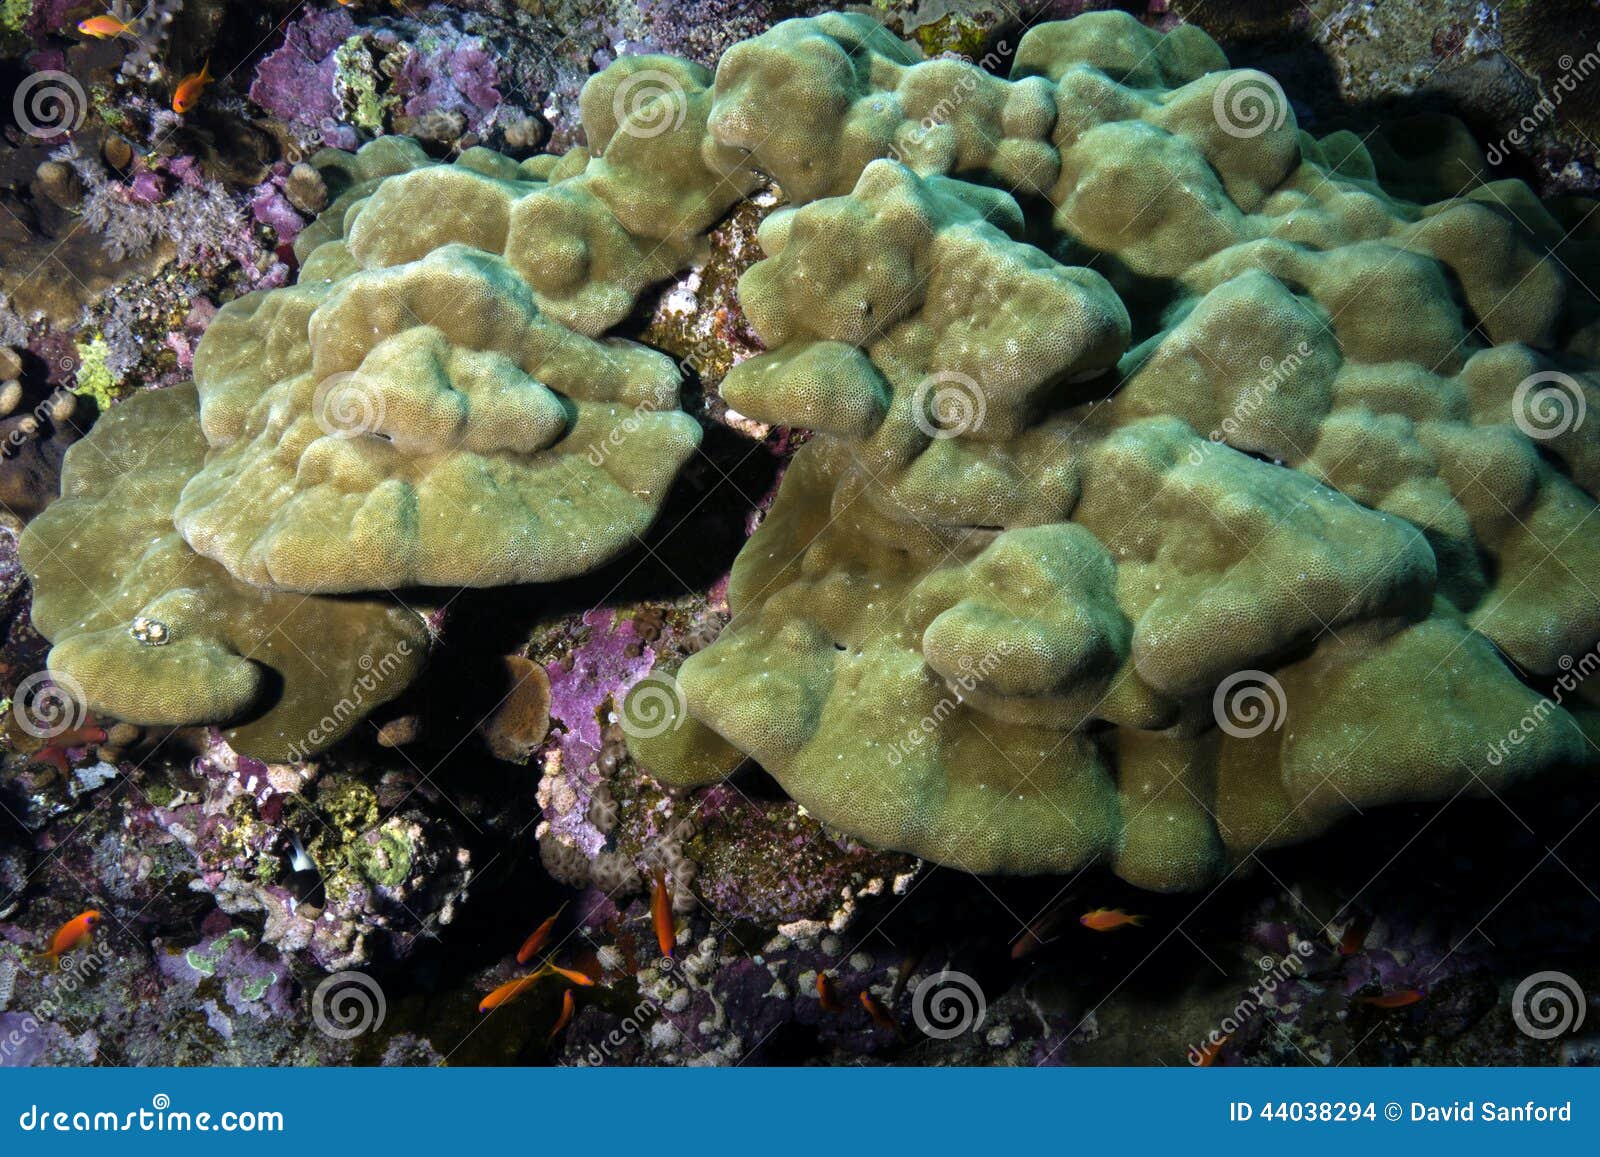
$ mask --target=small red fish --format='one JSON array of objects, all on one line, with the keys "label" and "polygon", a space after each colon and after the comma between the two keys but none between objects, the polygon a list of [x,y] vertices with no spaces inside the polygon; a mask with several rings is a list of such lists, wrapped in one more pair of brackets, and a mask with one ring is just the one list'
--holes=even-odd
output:
[{"label": "small red fish", "polygon": [[485,996],[478,1007],[479,1013],[486,1013],[511,1002],[520,997],[542,977],[540,972],[511,980],[499,986]]},{"label": "small red fish", "polygon": [[1381,1009],[1390,1010],[1404,1008],[1419,1002],[1425,998],[1425,992],[1416,988],[1407,988],[1379,994],[1359,997],[1359,1002]]},{"label": "small red fish", "polygon": [[123,21],[112,15],[102,15],[83,20],[76,25],[77,30],[86,36],[96,39],[107,39],[125,35],[133,36],[133,24]]},{"label": "small red fish", "polygon": [[816,980],[816,988],[820,1004],[823,1010],[830,1013],[837,1013],[841,1011],[843,1006],[839,1003],[834,985],[831,979],[825,971],[818,970]]},{"label": "small red fish", "polygon": [[561,1011],[547,1039],[551,1041],[569,1024],[574,1014],[575,1008],[574,994],[572,989],[564,989]]},{"label": "small red fish", "polygon": [[911,949],[899,967],[888,997],[888,1003],[891,1007],[897,1002],[926,952],[926,948],[921,946]]},{"label": "small red fish", "polygon": [[1130,915],[1119,909],[1114,910],[1101,908],[1085,914],[1079,918],[1080,925],[1097,932],[1109,932],[1129,925],[1142,927],[1143,915]]},{"label": "small red fish", "polygon": [[547,963],[539,971],[534,974],[534,978],[551,975],[558,975],[573,983],[583,987],[591,987],[595,985],[595,980],[583,972]]},{"label": "small red fish", "polygon": [[517,954],[516,959],[519,964],[528,964],[547,941],[558,918],[566,906],[564,902],[556,913],[550,916],[535,929],[524,942]]},{"label": "small red fish", "polygon": [[172,110],[183,115],[196,105],[203,90],[214,79],[209,72],[209,61],[207,59],[200,72],[190,74],[182,79],[175,90],[172,100]]},{"label": "small red fish", "polygon": [[71,748],[103,744],[107,738],[106,730],[97,726],[89,725],[66,731],[54,737],[49,744],[35,752],[29,757],[33,762],[49,764],[65,775],[71,772],[71,763],[68,753]]},{"label": "small red fish", "polygon": [[877,1027],[891,1031],[899,1036],[899,1027],[886,1008],[868,991],[864,989],[859,993],[859,1000]]},{"label": "small red fish", "polygon": [[1358,914],[1345,929],[1339,944],[1340,956],[1349,956],[1360,952],[1372,925],[1372,918],[1370,914]]},{"label": "small red fish", "polygon": [[58,967],[62,956],[91,941],[93,931],[102,919],[99,910],[87,910],[65,923],[53,935],[47,950],[41,958],[48,959],[53,967]]},{"label": "small red fish", "polygon": [[1010,954],[1012,961],[1023,960],[1054,939],[1053,934],[1059,927],[1065,915],[1065,909],[1057,906],[1042,913],[1031,922],[1011,945]]},{"label": "small red fish", "polygon": [[651,904],[652,919],[659,949],[663,957],[672,958],[675,941],[675,929],[672,912],[671,895],[667,886],[665,869],[658,866],[654,871]]},{"label": "small red fish", "polygon": [[1231,1038],[1231,1034],[1226,1034],[1213,1042],[1208,1042],[1197,1049],[1190,1050],[1194,1055],[1191,1063],[1196,1067],[1209,1067],[1214,1064],[1223,1047]]}]

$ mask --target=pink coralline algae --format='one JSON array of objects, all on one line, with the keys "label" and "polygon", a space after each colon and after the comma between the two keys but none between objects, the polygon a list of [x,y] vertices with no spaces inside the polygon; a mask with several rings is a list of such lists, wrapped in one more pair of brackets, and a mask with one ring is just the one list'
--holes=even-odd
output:
[{"label": "pink coralline algae", "polygon": [[572,793],[559,793],[565,805],[545,804],[544,813],[551,831],[592,858],[601,851],[606,838],[588,819],[590,801],[601,778],[597,764],[603,745],[601,710],[615,710],[631,687],[650,671],[656,654],[643,640],[631,619],[619,619],[609,608],[587,611],[582,620],[589,633],[587,640],[573,650],[570,668],[561,662],[548,667],[551,691],[551,717],[562,725],[548,766]]},{"label": "pink coralline algae", "polygon": [[[338,70],[334,54],[337,47],[358,31],[354,19],[341,8],[315,10],[286,28],[284,44],[261,60],[248,94],[255,103],[287,123],[311,131],[322,131],[324,126],[338,121],[344,109],[335,88]],[[324,143],[333,145],[337,143],[324,133]]]},{"label": "pink coralline algae", "polygon": [[177,369],[182,376],[191,373],[195,347],[219,308],[206,297],[197,299],[185,319],[183,329],[169,331],[165,337],[165,343],[173,352],[177,360]]},{"label": "pink coralline algae", "polygon": [[338,147],[352,147],[355,143],[341,86],[340,47],[356,37],[371,51],[383,76],[392,76],[388,91],[397,99],[395,130],[405,129],[402,119],[413,121],[432,114],[455,114],[463,118],[464,131],[484,135],[490,131],[503,101],[494,50],[484,38],[466,34],[444,22],[428,23],[401,18],[386,19],[375,25],[358,25],[348,12],[338,8],[315,11],[288,26],[283,45],[261,61],[250,89],[250,99],[297,131],[303,138]]},{"label": "pink coralline algae", "polygon": [[255,221],[272,229],[276,235],[281,255],[305,226],[306,222],[285,196],[284,191],[289,169],[286,164],[276,166],[271,176],[252,191],[250,204],[252,216]]},{"label": "pink coralline algae", "polygon": [[168,192],[166,182],[160,173],[148,170],[142,170],[134,174],[126,187],[126,195],[129,201],[135,204],[150,205],[158,203],[166,198]]},{"label": "pink coralline algae", "polygon": [[211,1026],[228,1040],[233,1034],[232,1015],[246,1015],[262,1020],[273,1016],[286,1017],[293,1016],[291,971],[286,961],[267,959],[270,950],[256,947],[256,937],[246,927],[236,925],[226,914],[213,910],[202,923],[200,939],[191,948],[157,953],[156,962],[162,977],[174,986],[173,996],[184,993],[192,996],[203,981],[212,980],[221,986],[222,1002],[208,1001],[201,1005]]},{"label": "pink coralline algae", "polygon": [[49,33],[60,32],[75,21],[75,15],[82,7],[80,0],[34,0],[30,14],[24,25],[24,29],[30,38],[39,39]]},{"label": "pink coralline algae", "polygon": [[468,132],[483,133],[501,103],[496,67],[489,47],[481,38],[457,36],[441,29],[438,38],[419,46],[409,54],[395,80],[395,92],[404,98],[403,110],[407,117],[418,118],[434,112],[459,113],[465,118]]}]

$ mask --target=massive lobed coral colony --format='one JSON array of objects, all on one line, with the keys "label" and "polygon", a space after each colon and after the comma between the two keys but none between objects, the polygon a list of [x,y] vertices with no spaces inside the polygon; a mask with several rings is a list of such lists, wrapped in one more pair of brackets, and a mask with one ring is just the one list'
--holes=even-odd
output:
[{"label": "massive lobed coral colony", "polygon": [[[1276,81],[1228,62],[1196,27],[1157,33],[1118,12],[1032,27],[1012,52],[1009,79],[957,58],[931,59],[861,15],[791,20],[726,52],[715,73],[667,56],[624,57],[590,80],[580,101],[588,148],[519,163],[477,148],[444,165],[397,138],[314,159],[337,196],[297,243],[299,284],[246,297],[223,310],[196,353],[196,390],[134,397],[67,455],[65,494],[23,537],[55,672],[78,683],[93,708],[142,723],[224,723],[262,756],[319,749],[291,737],[320,704],[346,697],[350,657],[412,641],[404,589],[548,581],[592,570],[642,534],[699,438],[669,358],[611,336],[642,293],[700,259],[705,232],[764,181],[789,202],[761,226],[764,258],[740,279],[740,304],[768,348],[727,375],[721,396],[743,416],[813,430],[732,572],[730,627],[668,680],[640,683],[623,713],[635,755],[664,783],[706,784],[753,757],[822,820],[877,844],[983,872],[1065,872],[1097,859],[1151,889],[1195,888],[1257,848],[1299,840],[1368,805],[1481,792],[1595,761],[1600,684],[1565,678],[1597,661],[1600,437],[1589,420],[1600,342],[1588,202],[1540,203],[1522,183],[1484,179],[1482,158],[1457,124],[1438,120],[1397,137],[1303,133]],[[295,632],[310,668],[259,642],[275,597],[339,627]],[[132,508],[155,546],[136,567],[83,564]],[[117,480],[88,456],[123,456]],[[182,452],[153,452],[167,426]],[[421,659],[390,672],[392,695]],[[206,696],[180,694],[205,671]]]}]

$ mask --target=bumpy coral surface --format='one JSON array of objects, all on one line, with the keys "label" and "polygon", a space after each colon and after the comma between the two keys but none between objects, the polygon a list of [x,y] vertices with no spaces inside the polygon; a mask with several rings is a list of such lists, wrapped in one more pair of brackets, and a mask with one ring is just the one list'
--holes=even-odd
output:
[{"label": "bumpy coral surface", "polygon": [[[624,551],[649,527],[701,433],[679,406],[679,371],[665,355],[615,337],[644,291],[700,259],[708,230],[765,182],[788,199],[759,229],[766,258],[740,280],[740,306],[768,349],[730,370],[718,401],[738,418],[813,430],[730,579],[731,626],[678,675],[641,681],[628,703],[637,754],[667,783],[709,783],[753,756],[819,819],[872,842],[980,871],[1062,872],[1099,859],[1148,888],[1194,888],[1258,848],[1302,839],[1366,805],[1488,791],[1593,758],[1597,692],[1559,685],[1569,667],[1588,673],[1600,630],[1600,534],[1595,530],[1597,305],[1575,274],[1594,267],[1586,203],[1540,204],[1520,182],[1482,182],[1483,160],[1459,126],[1440,121],[1401,140],[1303,133],[1275,80],[1239,70],[1194,26],[1158,33],[1117,12],[1031,27],[1012,55],[1010,74],[923,53],[860,14],[789,21],[726,52],[716,71],[666,56],[623,56],[589,81],[579,102],[588,146],[521,162],[476,147],[441,165],[401,138],[314,158],[328,208],[295,239],[299,284],[245,297],[221,311],[194,356],[202,444],[174,411],[185,454],[114,481],[80,467],[91,501],[159,476],[137,530],[159,546],[140,566],[213,565],[214,612],[184,618],[137,575],[94,569],[81,613],[41,611],[66,673],[81,671],[105,712],[153,722],[239,720],[267,709],[233,600],[546,581],[587,573]],[[192,702],[123,675],[156,667],[152,645],[197,666]],[[94,448],[185,398],[177,393],[111,424]],[[395,614],[377,600],[305,604],[319,614]],[[142,625],[124,640],[87,597]],[[52,550],[23,551],[42,587]],[[336,644],[347,661],[377,636]]]},{"label": "bumpy coral surface", "polygon": [[487,586],[571,577],[609,560],[649,527],[677,470],[699,442],[699,427],[677,408],[678,372],[668,357],[627,341],[596,341],[552,320],[523,276],[518,221],[548,187],[499,155],[476,149],[451,166],[433,166],[412,146],[369,146],[355,162],[357,181],[323,217],[342,231],[308,231],[298,241],[305,262],[298,285],[243,297],[221,311],[196,352],[195,369],[205,433],[214,451],[183,492],[176,519],[188,543],[248,583],[301,591],[366,591],[410,585]]},{"label": "bumpy coral surface", "polygon": [[926,62],[861,17],[791,21],[724,56],[707,125],[718,145],[742,150],[804,207],[772,215],[760,235],[769,256],[741,279],[742,305],[771,351],[734,369],[722,391],[735,410],[819,432],[794,458],[773,509],[734,566],[729,629],[680,669],[674,726],[636,726],[635,753],[668,782],[708,783],[750,754],[816,816],[870,841],[982,872],[1068,871],[1101,858],[1131,882],[1160,890],[1199,887],[1256,849],[1300,840],[1369,805],[1497,790],[1551,768],[1594,763],[1595,693],[1538,695],[1600,641],[1597,425],[1595,304],[1571,270],[1592,267],[1572,206],[1542,206],[1520,182],[1471,183],[1454,198],[1422,205],[1385,192],[1375,155],[1415,188],[1449,180],[1465,149],[1458,134],[1408,142],[1409,160],[1343,132],[1319,141],[1300,131],[1280,87],[1263,73],[1236,71],[1195,27],[1162,35],[1113,12],[1030,29],[1006,80],[952,59]]},{"label": "bumpy coral surface", "polygon": [[388,600],[309,597],[250,587],[189,549],[172,524],[172,509],[181,488],[206,457],[192,385],[139,393],[107,414],[66,456],[61,498],[29,524],[19,543],[19,555],[34,583],[33,621],[53,643],[49,669],[85,707],[121,720],[147,725],[220,724],[236,748],[265,759],[303,757],[332,743],[410,683],[426,658],[430,639],[420,613]]}]

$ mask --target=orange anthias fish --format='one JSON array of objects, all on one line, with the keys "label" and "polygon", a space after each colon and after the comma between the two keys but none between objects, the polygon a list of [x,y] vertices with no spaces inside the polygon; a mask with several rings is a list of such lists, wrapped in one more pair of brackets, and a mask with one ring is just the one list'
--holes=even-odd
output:
[{"label": "orange anthias fish", "polygon": [[1197,1067],[1208,1067],[1213,1066],[1222,1049],[1231,1037],[1230,1033],[1213,1042],[1208,1042],[1193,1051],[1197,1057],[1191,1062]]},{"label": "orange anthias fish", "polygon": [[187,75],[179,82],[172,99],[172,110],[180,114],[186,113],[196,105],[203,90],[214,79],[209,72],[209,61],[207,61],[200,72]]},{"label": "orange anthias fish", "polygon": [[1378,1008],[1388,1010],[1404,1008],[1419,1002],[1425,998],[1425,994],[1421,989],[1409,988],[1379,994],[1359,997],[1359,1002]]},{"label": "orange anthias fish", "polygon": [[481,1013],[486,1013],[513,1001],[521,996],[542,977],[539,972],[511,980],[497,987],[483,998],[477,1010]]},{"label": "orange anthias fish", "polygon": [[675,942],[675,930],[672,912],[671,896],[666,883],[666,874],[663,868],[657,867],[654,872],[651,905],[652,919],[659,949],[664,957],[671,958]]},{"label": "orange anthias fish", "polygon": [[575,1000],[572,988],[564,991],[561,1011],[547,1039],[551,1042],[570,1022],[575,1012]]},{"label": "orange anthias fish", "polygon": [[566,906],[564,902],[556,913],[550,916],[535,929],[524,942],[517,954],[516,959],[519,964],[526,964],[534,957],[547,941],[558,918]]},{"label": "orange anthias fish", "polygon": [[884,1005],[868,991],[864,989],[859,994],[859,1001],[866,1010],[876,1026],[890,1031],[899,1034],[899,1026]]},{"label": "orange anthias fish", "polygon": [[53,967],[58,967],[62,956],[90,942],[94,928],[101,922],[102,917],[98,910],[91,909],[80,914],[62,925],[52,936],[49,947],[42,957],[49,960]]},{"label": "orange anthias fish", "polygon": [[125,35],[134,36],[132,24],[121,20],[111,15],[102,15],[80,21],[76,26],[77,30],[86,36],[97,39],[107,39]]},{"label": "orange anthias fish", "polygon": [[539,971],[534,974],[534,978],[551,975],[558,975],[569,981],[582,987],[591,987],[595,985],[595,980],[583,972],[558,966],[548,962]]},{"label": "orange anthias fish", "polygon": [[816,988],[820,1004],[823,1010],[830,1013],[836,1013],[841,1011],[842,1007],[837,998],[837,994],[831,979],[826,972],[818,970],[816,981]]},{"label": "orange anthias fish", "polygon": [[1097,932],[1107,932],[1127,926],[1142,926],[1143,915],[1129,915],[1119,909],[1114,910],[1101,908],[1085,914],[1079,918],[1080,925]]}]

